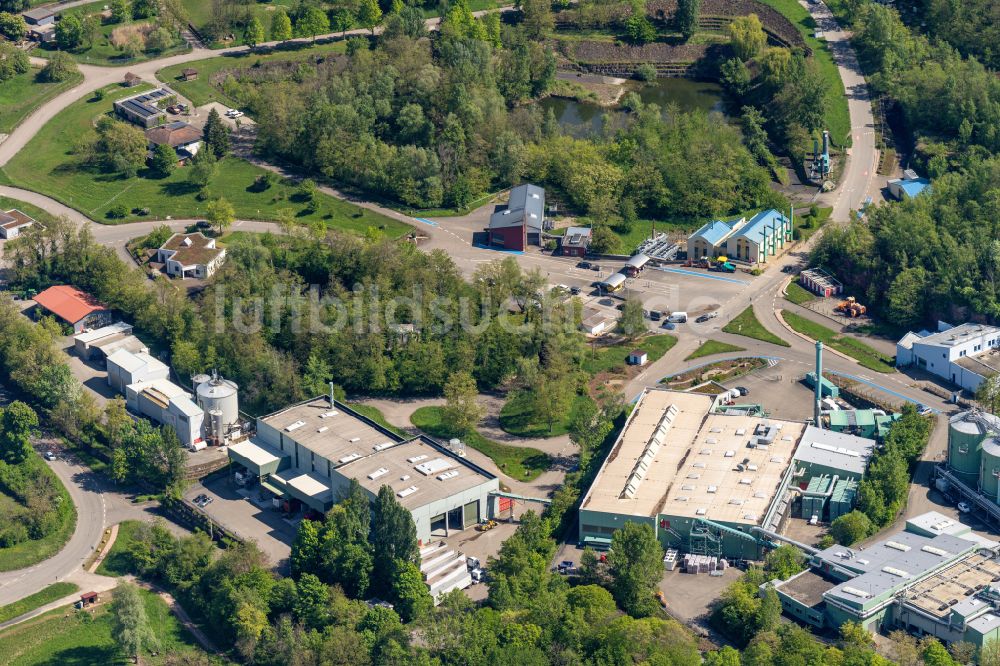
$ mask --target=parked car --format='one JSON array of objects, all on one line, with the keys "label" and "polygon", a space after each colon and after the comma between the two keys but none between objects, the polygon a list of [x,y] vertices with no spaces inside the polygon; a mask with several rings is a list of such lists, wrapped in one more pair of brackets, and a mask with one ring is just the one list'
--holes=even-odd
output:
[{"label": "parked car", "polygon": [[698,317],[696,320],[697,323],[701,323],[706,322],[717,317],[719,312],[714,311],[712,312],[706,313]]},{"label": "parked car", "polygon": [[740,396],[747,396],[749,393],[749,389],[743,386],[736,386],[735,389],[739,392]]},{"label": "parked car", "polygon": [[970,505],[966,501],[962,501],[957,504],[958,512],[965,513],[970,513],[972,509]]},{"label": "parked car", "polygon": [[668,320],[664,321],[661,327],[667,330],[673,330],[676,328],[676,324]]},{"label": "parked car", "polygon": [[234,119],[242,117],[244,114],[243,112],[236,109],[229,108],[226,112],[226,116]]},{"label": "parked car", "polygon": [[49,451],[45,452],[44,457],[47,461],[55,461],[57,458],[56,454],[52,451]]},{"label": "parked car", "polygon": [[570,291],[571,295],[579,295],[581,292],[581,288],[576,286],[570,287]]},{"label": "parked car", "polygon": [[470,570],[470,575],[474,585],[483,582],[485,579],[485,571],[479,568]]},{"label": "parked car", "polygon": [[930,414],[933,410],[929,407],[923,404],[918,403],[916,407],[917,411],[919,415],[925,415]]},{"label": "parked car", "polygon": [[591,264],[590,269],[593,271],[600,271],[601,269],[600,265],[596,264]]},{"label": "parked car", "polygon": [[212,226],[211,225],[208,221],[204,220],[201,220],[196,223],[196,227],[199,229],[208,229]]},{"label": "parked car", "polygon": [[576,266],[577,268],[584,269],[590,269],[591,267],[591,263],[587,261],[580,261]]},{"label": "parked car", "polygon": [[686,312],[678,311],[679,312],[674,312],[669,315],[668,320],[673,323],[686,323],[688,320],[688,316]]},{"label": "parked car", "polygon": [[649,318],[654,321],[660,321],[662,316],[661,312],[657,310],[649,310]]}]

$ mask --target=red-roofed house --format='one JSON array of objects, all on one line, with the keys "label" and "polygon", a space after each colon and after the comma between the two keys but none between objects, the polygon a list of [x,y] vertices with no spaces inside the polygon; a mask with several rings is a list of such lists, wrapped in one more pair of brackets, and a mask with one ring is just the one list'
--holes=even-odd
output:
[{"label": "red-roofed house", "polygon": [[49,288],[38,294],[34,299],[41,308],[73,326],[74,333],[78,334],[89,328],[95,328],[111,324],[111,311],[104,305],[91,296],[71,286],[63,285],[57,285]]}]

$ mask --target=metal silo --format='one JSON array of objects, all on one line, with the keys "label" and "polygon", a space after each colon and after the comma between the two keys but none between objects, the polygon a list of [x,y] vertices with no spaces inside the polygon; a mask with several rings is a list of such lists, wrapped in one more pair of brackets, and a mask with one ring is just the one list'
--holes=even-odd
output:
[{"label": "metal silo", "polygon": [[191,380],[192,382],[192,391],[197,393],[198,388],[201,384],[205,384],[211,380],[211,376],[203,373],[192,376]]},{"label": "metal silo", "polygon": [[981,471],[980,478],[981,492],[996,502],[998,498],[998,477],[1000,477],[1000,439],[992,437],[982,442]]},{"label": "metal silo", "polygon": [[217,417],[210,419],[206,429],[210,436],[216,434],[221,423],[223,438],[228,430],[239,421],[238,386],[232,381],[213,375],[209,381],[199,384],[196,390],[197,402],[205,413],[219,412],[221,416],[221,422]]},{"label": "metal silo", "polygon": [[976,410],[970,410],[958,414],[950,418],[948,436],[948,464],[960,479],[967,485],[974,488],[978,486],[980,480],[981,456],[983,441],[989,437],[991,433],[1000,433],[1000,419],[990,414]]}]

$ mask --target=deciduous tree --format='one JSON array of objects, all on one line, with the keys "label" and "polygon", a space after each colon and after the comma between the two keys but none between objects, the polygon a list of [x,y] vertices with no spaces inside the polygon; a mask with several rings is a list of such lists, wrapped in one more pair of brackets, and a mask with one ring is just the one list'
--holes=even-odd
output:
[{"label": "deciduous tree", "polygon": [[271,27],[271,35],[272,39],[283,42],[292,38],[292,26],[291,21],[287,13],[283,8],[279,7],[276,10],[272,18]]},{"label": "deciduous tree", "polygon": [[296,31],[300,36],[306,36],[311,37],[314,42],[317,35],[323,34],[330,31],[330,27],[329,20],[326,13],[320,8],[313,6],[308,6],[301,14],[297,20],[295,25]]},{"label": "deciduous tree", "polygon": [[678,6],[674,17],[675,27],[681,33],[685,40],[690,40],[696,32],[698,27],[698,19],[700,11],[700,0],[678,0]]},{"label": "deciduous tree", "polygon": [[[252,50],[260,43],[264,41],[265,37],[264,27],[255,15],[246,26],[243,37],[244,41]],[[277,20],[277,14],[274,19]]]},{"label": "deciduous tree", "polygon": [[15,42],[21,41],[27,34],[27,25],[25,20],[22,15],[5,12],[0,12],[0,34],[9,40]]},{"label": "deciduous tree", "polygon": [[374,35],[374,29],[382,21],[382,11],[378,4],[377,0],[360,0],[357,17],[358,23],[365,28],[370,30]]},{"label": "deciduous tree", "polygon": [[617,602],[626,612],[635,617],[644,617],[652,614],[656,607],[654,593],[663,573],[663,551],[650,525],[627,521],[624,526],[613,534],[611,549],[607,557],[607,562],[611,579],[611,588]]},{"label": "deciduous tree", "polygon": [[468,371],[459,371],[450,375],[444,389],[446,402],[442,410],[442,423],[457,435],[462,436],[472,431],[484,415],[484,410],[477,400],[479,392],[474,379]]},{"label": "deciduous tree", "polygon": [[761,23],[756,13],[745,16],[739,16],[733,19],[729,26],[729,32],[731,44],[736,55],[743,61],[751,60],[762,50],[766,43],[766,36]]},{"label": "deciduous tree", "polygon": [[216,227],[220,236],[235,220],[235,211],[232,205],[224,198],[221,197],[209,203],[206,208],[206,219],[211,225]]},{"label": "deciduous tree", "polygon": [[415,524],[409,510],[400,505],[391,486],[385,485],[380,488],[373,510],[371,543],[374,557],[374,580],[377,590],[388,591],[395,576],[397,560],[414,563],[418,561],[419,555]]},{"label": "deciduous tree", "polygon": [[162,177],[170,175],[176,167],[178,159],[176,151],[166,143],[157,145],[153,150],[150,160],[150,166],[152,170]]},{"label": "deciduous tree", "polygon": [[113,633],[122,651],[128,657],[134,660],[138,660],[142,652],[156,650],[158,643],[155,634],[150,626],[143,599],[138,587],[131,583],[120,581],[114,591],[114,596],[111,606],[114,628]]},{"label": "deciduous tree", "polygon": [[618,325],[619,329],[627,338],[634,339],[638,337],[647,330],[645,322],[645,318],[641,301],[634,298],[629,298],[625,302],[618,321]]},{"label": "deciduous tree", "polygon": [[6,463],[14,465],[23,462],[32,452],[30,438],[39,425],[37,415],[31,407],[20,401],[14,401],[0,412],[0,456]]},{"label": "deciduous tree", "polygon": [[64,14],[56,24],[55,32],[57,45],[62,49],[67,50],[72,50],[78,48],[83,43],[84,33],[82,21],[76,14],[71,13]]}]

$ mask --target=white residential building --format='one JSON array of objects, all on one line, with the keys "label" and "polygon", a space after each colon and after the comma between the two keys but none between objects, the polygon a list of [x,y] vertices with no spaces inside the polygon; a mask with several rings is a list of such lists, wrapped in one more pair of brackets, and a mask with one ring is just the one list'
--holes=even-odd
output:
[{"label": "white residential building", "polygon": [[897,344],[896,367],[914,366],[951,382],[973,393],[985,377],[1000,371],[1000,328],[983,324],[967,323],[954,327],[939,321],[939,331],[934,333],[923,331],[919,333],[909,332]]},{"label": "white residential building", "polygon": [[216,247],[216,240],[205,236],[199,232],[188,234],[174,234],[157,250],[157,262],[163,264],[168,275],[184,278],[192,277],[206,279],[212,276],[225,260],[226,249]]}]

